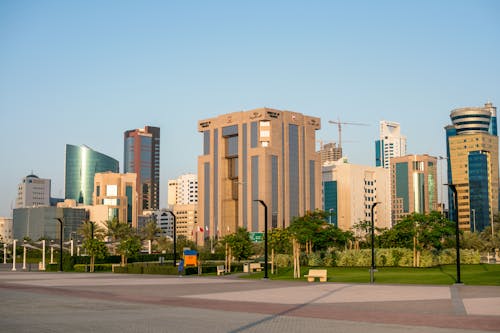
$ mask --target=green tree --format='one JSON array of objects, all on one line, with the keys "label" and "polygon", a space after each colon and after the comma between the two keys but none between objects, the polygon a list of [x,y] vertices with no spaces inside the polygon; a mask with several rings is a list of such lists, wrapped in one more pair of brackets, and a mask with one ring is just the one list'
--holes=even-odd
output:
[{"label": "green tree", "polygon": [[399,222],[391,229],[384,231],[379,237],[380,247],[395,247],[414,248],[416,243],[417,250],[427,249],[428,250],[439,250],[451,246],[453,242],[453,238],[455,231],[454,223],[443,217],[441,213],[435,211],[428,214],[424,214],[414,213],[407,216]]},{"label": "green tree", "polygon": [[238,228],[236,233],[225,236],[222,240],[222,244],[226,244],[226,242],[231,249],[233,257],[235,257],[238,262],[242,260],[247,259],[253,254],[253,248],[248,231],[244,228]]},{"label": "green tree", "polygon": [[277,253],[284,254],[291,254],[292,250],[290,234],[288,229],[276,228],[271,230],[268,234],[269,247]]},{"label": "green tree", "polygon": [[87,238],[89,239],[85,239],[83,243],[83,247],[87,252],[90,257],[90,272],[94,272],[95,259],[98,258],[104,258],[107,254],[107,248],[105,244],[105,243],[95,238]]},{"label": "green tree", "polygon": [[142,246],[141,240],[139,236],[138,235],[130,234],[129,236],[121,240],[117,248],[118,253],[121,255],[121,262],[122,266],[126,264],[129,257],[136,255],[140,250]]},{"label": "green tree", "polygon": [[484,228],[484,229],[481,233],[480,231],[479,237],[481,240],[483,244],[483,250],[490,252],[496,250],[494,249],[500,248],[500,224],[498,221],[498,216],[496,216],[494,220],[493,231],[492,233],[492,230],[491,225]]},{"label": "green tree", "polygon": [[326,222],[329,215],[329,213],[321,210],[316,210],[314,211],[309,211],[303,216],[294,218],[288,228],[288,231],[292,237],[296,239],[300,244],[305,245],[307,255],[314,250],[318,250],[332,246],[328,243],[333,240],[324,234],[336,227]]}]

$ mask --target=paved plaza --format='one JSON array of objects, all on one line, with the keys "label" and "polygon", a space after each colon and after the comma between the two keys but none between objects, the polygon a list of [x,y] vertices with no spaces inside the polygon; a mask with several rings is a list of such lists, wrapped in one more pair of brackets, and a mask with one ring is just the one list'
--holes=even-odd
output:
[{"label": "paved plaza", "polygon": [[12,271],[0,269],[0,332],[248,332],[472,332],[485,332],[500,331],[500,287],[396,285],[329,283],[309,283],[302,281],[269,281],[240,279],[233,276],[218,277],[138,275],[103,273],[52,273]]}]

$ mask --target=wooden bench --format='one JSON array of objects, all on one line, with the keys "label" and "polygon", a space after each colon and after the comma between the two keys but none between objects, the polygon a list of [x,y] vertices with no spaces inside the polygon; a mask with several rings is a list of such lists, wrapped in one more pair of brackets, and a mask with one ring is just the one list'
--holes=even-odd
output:
[{"label": "wooden bench", "polygon": [[251,272],[258,271],[258,272],[262,271],[262,268],[261,263],[250,263],[249,266],[249,271]]},{"label": "wooden bench", "polygon": [[322,282],[326,282],[327,280],[327,270],[325,269],[310,269],[308,274],[303,276],[306,277],[307,277],[308,282],[314,282],[315,280],[315,278],[319,278],[319,281]]},{"label": "wooden bench", "polygon": [[217,268],[217,276],[222,275],[226,274],[225,273],[225,269],[224,265],[218,265]]}]

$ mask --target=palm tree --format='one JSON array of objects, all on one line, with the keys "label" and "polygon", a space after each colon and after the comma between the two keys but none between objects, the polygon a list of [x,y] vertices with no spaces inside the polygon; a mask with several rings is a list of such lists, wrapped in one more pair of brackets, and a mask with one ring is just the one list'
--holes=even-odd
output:
[{"label": "palm tree", "polygon": [[155,221],[153,220],[149,220],[141,229],[141,235],[143,239],[148,240],[149,245],[148,252],[150,255],[151,253],[151,244],[156,238],[157,240],[157,234],[162,231],[161,230],[157,225]]},{"label": "palm tree", "polygon": [[82,223],[78,229],[78,234],[82,237],[84,241],[89,239],[93,239],[94,238],[99,240],[103,240],[105,234],[104,230],[101,226],[94,222],[87,220]]},{"label": "palm tree", "polygon": [[126,223],[120,223],[116,217],[111,220],[106,221],[107,231],[106,235],[109,239],[112,244],[113,254],[116,254],[116,244],[129,236],[133,233],[131,227]]}]

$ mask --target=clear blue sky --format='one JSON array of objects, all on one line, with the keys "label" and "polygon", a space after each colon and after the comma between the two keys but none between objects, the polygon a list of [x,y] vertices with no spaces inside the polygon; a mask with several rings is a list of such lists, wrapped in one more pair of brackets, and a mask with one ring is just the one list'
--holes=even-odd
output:
[{"label": "clear blue sky", "polygon": [[385,119],[399,122],[408,140],[408,153],[445,154],[444,126],[449,123],[449,111],[458,107],[483,105],[488,100],[500,106],[500,1],[368,1],[44,1],[2,0],[0,4],[0,123],[3,131],[0,142],[0,216],[9,216],[20,180],[32,171],[40,177],[52,179],[52,195],[64,197],[65,144],[85,144],[120,161],[123,167],[123,131],[148,125],[161,126],[161,204],[165,207],[167,179],[197,170],[197,156],[201,153],[202,137],[197,131],[197,121],[221,114],[264,106],[295,111],[322,118],[323,127],[318,133],[318,140],[337,140],[337,128],[326,121],[333,119],[369,123],[369,127],[345,126],[343,130],[344,151],[352,163],[374,165],[374,142],[378,136],[378,122]]}]

